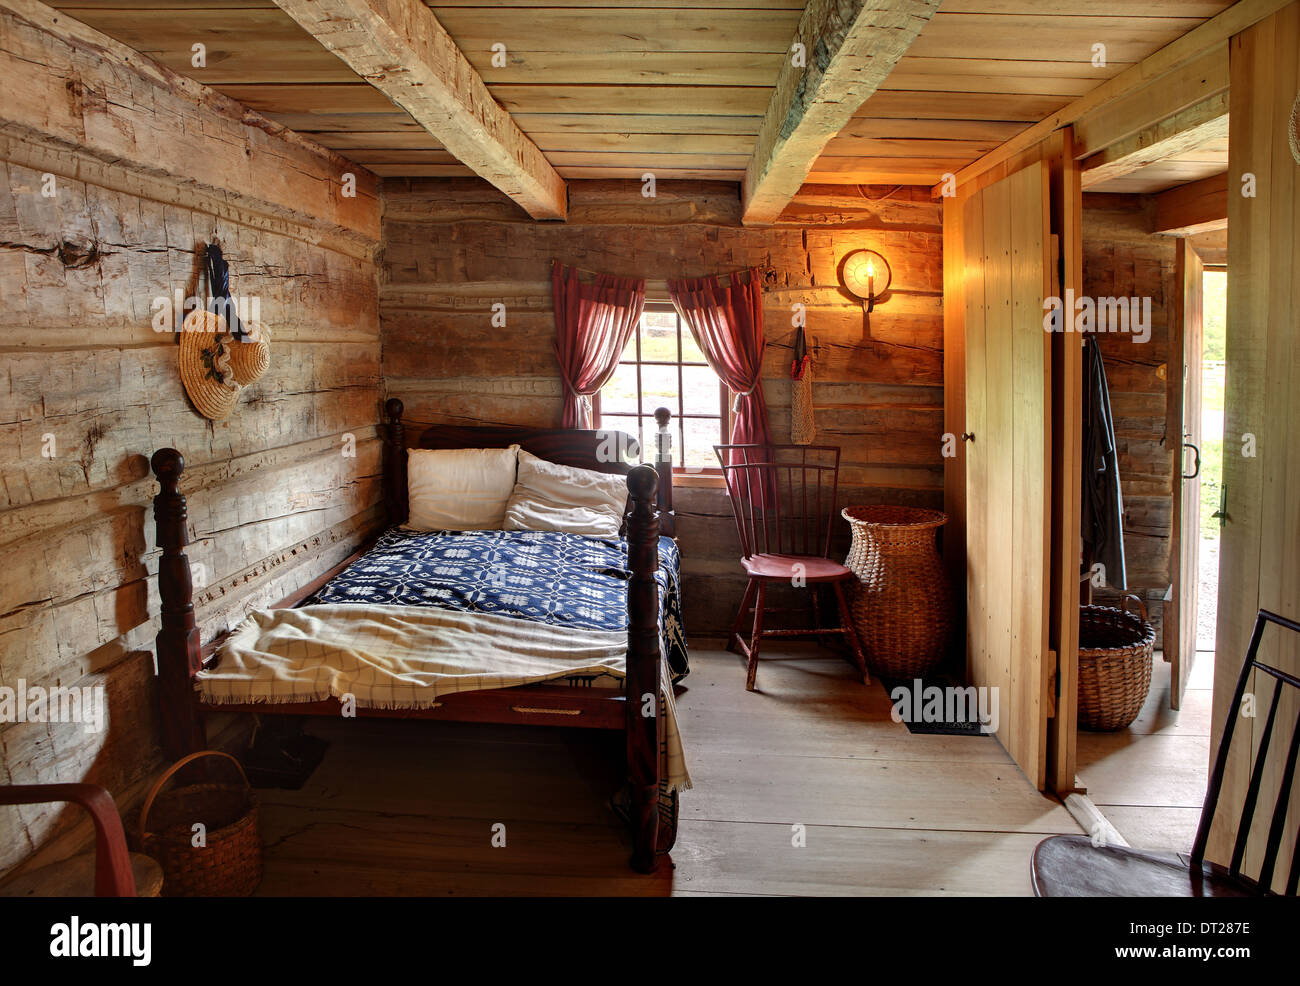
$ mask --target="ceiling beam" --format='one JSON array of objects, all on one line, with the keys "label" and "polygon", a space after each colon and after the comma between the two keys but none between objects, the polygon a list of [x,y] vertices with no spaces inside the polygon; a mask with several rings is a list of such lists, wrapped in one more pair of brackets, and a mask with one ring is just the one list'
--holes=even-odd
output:
[{"label": "ceiling beam", "polygon": [[744,224],[771,224],[794,197],[828,142],[843,128],[862,104],[876,91],[939,7],[939,0],[809,0],[777,80],[744,177],[742,220]]},{"label": "ceiling beam", "polygon": [[484,82],[422,0],[275,0],[278,6],[349,67],[417,121],[462,163],[506,194],[535,219],[565,219],[567,209],[566,184],[540,150],[490,94]]},{"label": "ceiling beam", "polygon": [[1130,136],[1085,159],[1081,165],[1081,176],[1084,189],[1131,173],[1147,166],[1175,156],[1197,150],[1214,141],[1226,140],[1228,136],[1228,93],[1223,92],[1193,105]]},{"label": "ceiling beam", "polygon": [[[1074,124],[1153,80],[1184,67],[1215,49],[1217,57],[1227,59],[1226,45],[1230,38],[1274,14],[1295,0],[1240,0],[1235,4],[1111,79],[1020,133],[989,153],[956,173],[957,184],[962,184],[1007,161],[1064,126]],[[934,186],[934,197],[943,196],[944,186],[942,182]],[[1085,149],[1095,152],[1104,148],[1088,143]]]},{"label": "ceiling beam", "polygon": [[[1119,144],[1164,120],[1201,106],[1206,117],[1226,114],[1229,85],[1227,43],[1215,45],[1203,54],[1175,70],[1140,84],[1101,107],[1085,114],[1073,124],[1077,139],[1075,151],[1078,158],[1089,158]],[[1215,111],[1221,105],[1221,113]]]},{"label": "ceiling beam", "polygon": [[1227,172],[1171,189],[1156,196],[1155,232],[1161,234],[1187,236],[1222,228],[1226,228],[1228,212],[1228,177]]}]

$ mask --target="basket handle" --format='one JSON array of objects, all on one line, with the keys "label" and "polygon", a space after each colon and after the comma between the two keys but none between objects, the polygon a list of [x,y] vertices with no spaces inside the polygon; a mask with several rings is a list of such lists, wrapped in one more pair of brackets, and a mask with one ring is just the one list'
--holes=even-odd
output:
[{"label": "basket handle", "polygon": [[1140,617],[1144,623],[1149,621],[1147,609],[1139,596],[1133,593],[1125,593],[1121,598],[1121,608],[1124,612],[1128,613],[1128,601],[1131,600],[1136,603],[1140,613]]},{"label": "basket handle", "polygon": [[147,816],[155,800],[167,782],[182,768],[194,760],[209,756],[222,757],[232,762],[238,771],[246,787],[251,787],[242,766],[236,758],[224,752],[215,750],[205,750],[192,753],[179,760],[165,771],[154,784],[146,796],[140,815],[139,828],[142,834],[147,831]]}]

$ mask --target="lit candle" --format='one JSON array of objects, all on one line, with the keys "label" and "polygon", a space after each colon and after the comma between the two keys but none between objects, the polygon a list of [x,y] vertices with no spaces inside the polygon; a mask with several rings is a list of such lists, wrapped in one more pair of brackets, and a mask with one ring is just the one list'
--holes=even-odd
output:
[{"label": "lit candle", "polygon": [[868,287],[868,301],[874,300],[874,263],[868,258],[867,265]]}]

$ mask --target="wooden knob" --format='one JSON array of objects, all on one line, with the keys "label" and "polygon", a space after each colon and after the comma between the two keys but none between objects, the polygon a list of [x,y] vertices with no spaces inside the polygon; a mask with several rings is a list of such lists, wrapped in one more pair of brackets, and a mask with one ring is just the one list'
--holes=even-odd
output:
[{"label": "wooden knob", "polygon": [[653,466],[643,464],[635,467],[628,472],[627,484],[633,498],[642,501],[653,500],[658,484],[658,475]]}]

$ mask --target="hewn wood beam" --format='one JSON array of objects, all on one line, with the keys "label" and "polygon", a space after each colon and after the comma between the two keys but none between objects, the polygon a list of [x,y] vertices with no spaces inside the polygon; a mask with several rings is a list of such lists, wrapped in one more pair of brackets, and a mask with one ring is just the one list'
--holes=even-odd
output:
[{"label": "hewn wood beam", "polygon": [[1193,105],[1114,144],[1082,161],[1082,182],[1085,189],[1177,155],[1198,149],[1213,141],[1226,139],[1228,135],[1228,95],[1225,91]]},{"label": "hewn wood beam", "polygon": [[[801,18],[792,45],[779,74],[744,178],[742,219],[747,225],[772,223],[798,191],[827,143],[846,125],[855,111],[874,93],[937,10],[940,0],[810,0]],[[800,49],[807,57],[795,57]]]},{"label": "hewn wood beam", "polygon": [[[1086,116],[1129,94],[1148,82],[1184,67],[1216,48],[1222,49],[1222,56],[1226,62],[1226,44],[1229,39],[1287,6],[1295,0],[1240,0],[1236,4],[1066,106],[1025,130],[986,155],[955,173],[958,184],[969,181],[1036,144],[1061,127],[1079,122]],[[1086,150],[1094,152],[1103,149],[1077,135]],[[935,197],[943,196],[944,182],[934,186]],[[1152,121],[1148,119],[1137,123],[1130,133],[1140,129]]]},{"label": "hewn wood beam", "polygon": [[1228,82],[1227,44],[1215,45],[1200,56],[1171,72],[1141,84],[1097,109],[1083,115],[1074,125],[1077,134],[1076,153],[1085,160],[1119,145],[1165,120],[1203,105],[1205,116],[1226,115]]},{"label": "hewn wood beam", "polygon": [[1171,189],[1158,195],[1156,201],[1155,232],[1170,235],[1189,235],[1226,227],[1228,212],[1228,177],[1227,172]]},{"label": "hewn wood beam", "polygon": [[425,4],[417,0],[275,0],[278,6],[358,74],[414,118],[464,164],[506,194],[536,219],[565,219],[567,203],[566,185],[539,149],[490,94],[484,82]]}]

